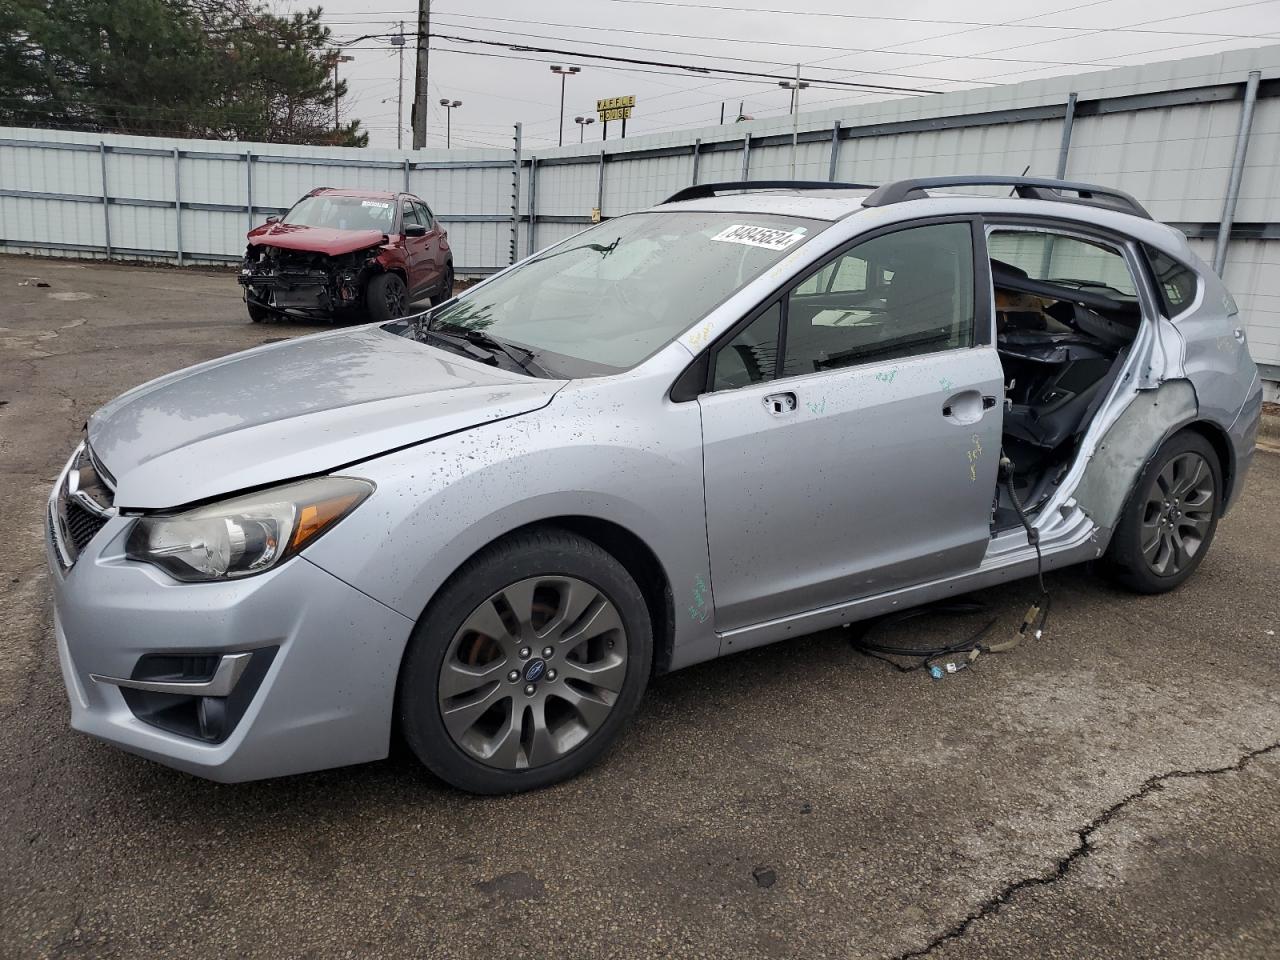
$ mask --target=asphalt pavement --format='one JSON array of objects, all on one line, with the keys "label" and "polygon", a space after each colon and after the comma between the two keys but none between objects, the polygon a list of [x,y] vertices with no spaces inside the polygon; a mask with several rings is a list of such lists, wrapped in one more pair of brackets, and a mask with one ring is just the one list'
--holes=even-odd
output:
[{"label": "asphalt pavement", "polygon": [[[630,731],[603,763],[572,782],[533,794],[487,799],[462,795],[433,780],[401,749],[384,762],[246,785],[216,785],[131,756],[71,731],[52,634],[41,516],[48,489],[93,409],[128,387],[178,367],[316,328],[249,324],[232,274],[0,257],[0,918],[0,957],[425,957],[1256,958],[1280,956],[1280,603],[1275,560],[1280,538],[1280,455],[1260,452],[1242,496],[1197,575],[1173,595],[1140,598],[1115,589],[1085,567],[1049,575],[1054,608],[1046,637],[938,683],[853,653],[844,631],[825,632],[703,665],[655,681]],[[882,638],[921,643],[972,632],[973,617],[935,616],[890,628]],[[1004,630],[1014,630],[1035,590],[1028,581],[977,593]]]}]

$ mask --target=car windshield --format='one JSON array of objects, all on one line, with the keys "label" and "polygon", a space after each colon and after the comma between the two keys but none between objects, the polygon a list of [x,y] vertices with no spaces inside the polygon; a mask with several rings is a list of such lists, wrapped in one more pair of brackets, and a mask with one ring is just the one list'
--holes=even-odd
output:
[{"label": "car windshield", "polygon": [[329,195],[319,195],[302,198],[281,221],[286,224],[343,230],[377,230],[384,233],[391,233],[394,219],[394,204],[391,200]]},{"label": "car windshield", "polygon": [[[730,296],[827,226],[825,222],[777,215],[680,211],[654,211],[626,215],[597,225],[432,312],[428,327],[438,331],[481,331],[491,337],[526,348],[546,370],[569,376],[593,376],[632,368],[678,336]],[[398,331],[413,336],[411,324]]]}]

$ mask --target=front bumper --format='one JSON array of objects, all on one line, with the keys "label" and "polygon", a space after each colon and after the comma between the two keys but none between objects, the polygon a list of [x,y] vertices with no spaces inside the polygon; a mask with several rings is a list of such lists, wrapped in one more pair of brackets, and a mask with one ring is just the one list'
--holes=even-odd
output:
[{"label": "front bumper", "polygon": [[[179,584],[145,564],[123,559],[123,543],[132,520],[116,516],[95,536],[70,569],[65,571],[49,542],[58,653],[71,707],[71,726],[128,751],[210,779],[232,782],[291,774],[383,758],[388,752],[396,678],[412,621],[353,588],[299,556],[264,574],[226,583]],[[129,678],[143,655],[220,655],[275,647],[276,652],[242,716],[223,742],[211,743],[165,730],[135,716],[120,687],[90,677]]]}]

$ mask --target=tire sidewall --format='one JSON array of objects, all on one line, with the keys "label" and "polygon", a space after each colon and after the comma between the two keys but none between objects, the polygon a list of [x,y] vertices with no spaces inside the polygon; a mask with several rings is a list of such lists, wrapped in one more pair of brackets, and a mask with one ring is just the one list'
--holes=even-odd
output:
[{"label": "tire sidewall", "polygon": [[438,305],[445,302],[452,297],[455,278],[453,267],[451,263],[446,269],[445,277],[442,283],[440,291],[436,295],[431,298],[432,305]]},{"label": "tire sidewall", "polygon": [[[572,777],[597,761],[613,744],[643,696],[652,663],[652,629],[644,597],[636,583],[619,562],[595,543],[566,534],[550,538],[523,539],[485,552],[469,563],[445,585],[414,628],[401,671],[398,702],[400,726],[413,752],[437,776],[460,789],[483,794],[507,793],[535,789]],[[480,763],[455,744],[444,725],[438,702],[438,678],[455,631],[477,606],[508,585],[530,576],[575,576],[601,590],[619,612],[627,632],[627,675],[609,718],[583,744],[550,764],[525,771],[506,771]]]},{"label": "tire sidewall", "polygon": [[383,323],[399,318],[391,316],[385,304],[384,289],[388,284],[399,284],[408,294],[403,281],[396,273],[380,273],[370,279],[366,287],[365,300],[366,308],[369,315],[375,322]]},{"label": "tire sidewall", "polygon": [[[1127,586],[1144,593],[1161,593],[1174,589],[1195,573],[1213,543],[1220,516],[1223,496],[1222,469],[1216,452],[1207,439],[1194,432],[1184,431],[1168,439],[1146,465],[1135,483],[1113,536],[1108,555],[1114,570]],[[1189,452],[1197,453],[1206,461],[1213,476],[1214,490],[1212,519],[1202,544],[1187,566],[1173,575],[1161,576],[1152,571],[1142,552],[1142,517],[1151,485],[1172,459]]]}]

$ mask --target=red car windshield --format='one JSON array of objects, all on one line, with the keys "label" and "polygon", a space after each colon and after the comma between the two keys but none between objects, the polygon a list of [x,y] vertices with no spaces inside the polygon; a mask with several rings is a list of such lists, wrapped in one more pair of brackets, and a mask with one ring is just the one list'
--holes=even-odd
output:
[{"label": "red car windshield", "polygon": [[282,220],[286,224],[342,230],[376,230],[388,234],[393,232],[394,204],[391,200],[329,195],[319,195],[302,198]]}]

